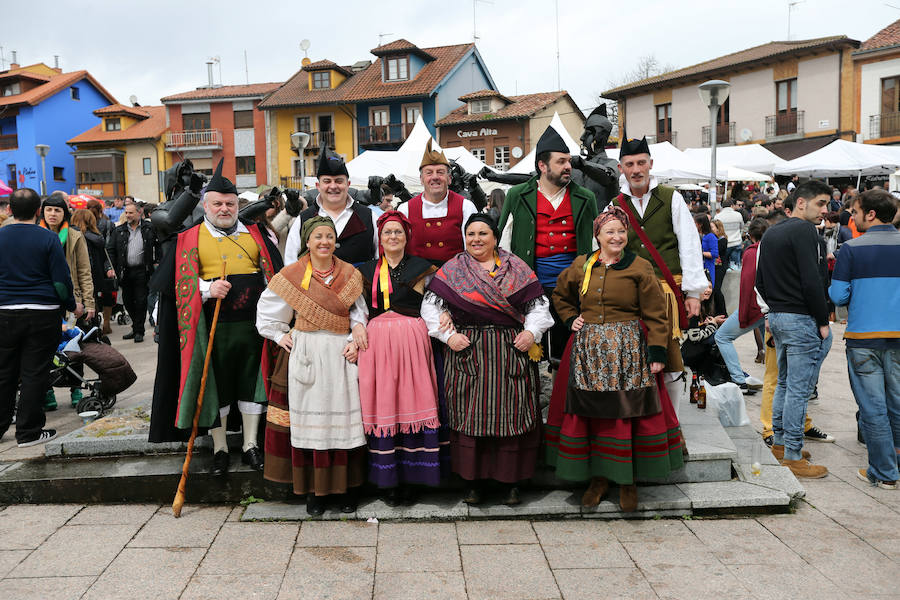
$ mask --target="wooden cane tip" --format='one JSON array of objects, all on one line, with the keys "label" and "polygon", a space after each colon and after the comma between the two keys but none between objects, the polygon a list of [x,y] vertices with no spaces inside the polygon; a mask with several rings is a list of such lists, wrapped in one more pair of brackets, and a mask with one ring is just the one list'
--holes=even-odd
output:
[{"label": "wooden cane tip", "polygon": [[177,497],[174,501],[172,506],[173,514],[175,518],[180,518],[182,510],[184,503],[184,499]]}]

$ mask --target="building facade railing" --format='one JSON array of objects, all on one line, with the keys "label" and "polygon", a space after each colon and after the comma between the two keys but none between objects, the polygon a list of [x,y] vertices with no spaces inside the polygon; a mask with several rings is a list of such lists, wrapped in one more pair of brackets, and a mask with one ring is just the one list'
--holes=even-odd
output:
[{"label": "building facade railing", "polygon": [[8,134],[6,135],[0,135],[0,151],[5,151],[18,149],[18,141],[17,134]]},{"label": "building facade railing", "polygon": [[[716,131],[717,145],[733,144],[735,141],[735,122],[727,122],[716,125]],[[711,126],[703,126],[701,130],[702,147],[711,147]]]},{"label": "building facade railing", "polygon": [[900,136],[900,112],[893,112],[889,113],[883,113],[875,115],[871,115],[869,121],[869,138],[871,139],[896,136]]},{"label": "building facade railing", "polygon": [[794,110],[772,115],[766,116],[765,123],[765,137],[767,140],[783,136],[796,135],[803,135],[805,132],[804,121],[805,111],[799,110]]},{"label": "building facade railing", "polygon": [[359,145],[362,147],[398,143],[403,143],[413,128],[414,124],[402,123],[392,123],[385,125],[380,125],[361,127],[358,128],[358,135]]},{"label": "building facade railing", "polygon": [[166,135],[166,146],[167,150],[181,148],[214,148],[221,149],[223,145],[223,138],[221,130],[217,129],[207,129],[205,130],[189,130],[168,132]]}]

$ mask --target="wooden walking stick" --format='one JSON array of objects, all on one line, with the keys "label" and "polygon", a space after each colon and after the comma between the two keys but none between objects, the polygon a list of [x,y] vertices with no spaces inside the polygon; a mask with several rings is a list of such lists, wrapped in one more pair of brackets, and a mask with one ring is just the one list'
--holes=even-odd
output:
[{"label": "wooden walking stick", "polygon": [[[188,442],[187,451],[180,480],[172,506],[174,516],[179,519],[185,500],[186,483],[194,445],[198,430],[199,417],[203,404],[204,396],[215,333],[221,305],[223,298],[217,298],[210,330],[208,343],[192,426],[192,431]],[[223,260],[222,271],[222,280],[226,278],[226,261]]]}]

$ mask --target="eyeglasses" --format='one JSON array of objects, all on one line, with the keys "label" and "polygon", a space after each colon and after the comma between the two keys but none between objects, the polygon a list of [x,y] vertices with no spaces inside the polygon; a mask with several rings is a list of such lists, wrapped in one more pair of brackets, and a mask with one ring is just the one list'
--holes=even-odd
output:
[{"label": "eyeglasses", "polygon": [[389,237],[393,236],[398,237],[405,234],[403,233],[406,233],[402,230],[383,230],[382,235]]}]

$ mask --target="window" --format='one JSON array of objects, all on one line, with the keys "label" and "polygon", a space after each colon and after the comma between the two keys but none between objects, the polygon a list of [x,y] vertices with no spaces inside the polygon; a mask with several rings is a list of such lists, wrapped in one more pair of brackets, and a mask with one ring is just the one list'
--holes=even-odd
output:
[{"label": "window", "polygon": [[783,114],[787,112],[797,110],[797,78],[781,81],[776,83],[777,110],[779,114]]},{"label": "window", "polygon": [[255,164],[255,156],[247,156],[245,157],[236,157],[236,171],[237,175],[243,175],[254,174],[256,173]]},{"label": "window", "polygon": [[74,87],[70,87],[70,91],[71,99],[76,100],[80,100],[80,92],[79,88],[72,86]]},{"label": "window", "polygon": [[727,124],[730,120],[730,98],[726,98],[725,102],[720,106],[717,115],[717,125],[722,126],[723,124]]},{"label": "window", "polygon": [[900,91],[900,77],[896,76],[888,78],[881,79],[881,109],[880,114],[883,115],[900,112],[900,94],[897,93]]},{"label": "window", "polygon": [[386,81],[395,81],[408,80],[408,56],[392,58],[387,59],[387,66]]},{"label": "window", "polygon": [[404,119],[404,123],[411,125],[415,124],[421,114],[422,109],[420,103],[415,105],[404,105],[403,110]]},{"label": "window", "polygon": [[242,110],[240,111],[234,111],[234,129],[245,128],[253,128],[253,110]]},{"label": "window", "polygon": [[671,140],[672,125],[671,110],[671,103],[656,105],[657,121],[657,141],[659,142]]},{"label": "window", "polygon": [[55,181],[65,181],[64,171],[64,167],[53,167],[53,177]]},{"label": "window", "polygon": [[490,100],[488,99],[470,100],[470,113],[473,114],[487,113],[490,112]]},{"label": "window", "polygon": [[371,111],[371,126],[387,126],[389,122],[389,112],[387,108],[372,108]]},{"label": "window", "polygon": [[20,94],[21,90],[20,83],[16,82],[2,87],[0,90],[2,96],[10,96]]},{"label": "window", "polygon": [[320,71],[316,72],[313,72],[313,89],[330,89],[331,87],[330,75],[331,75],[330,71]]},{"label": "window", "polygon": [[309,116],[302,116],[300,117],[296,117],[296,131],[300,132],[311,133],[311,120]]},{"label": "window", "polygon": [[121,131],[121,123],[120,118],[108,118],[105,120],[106,126],[106,131]]},{"label": "window", "polygon": [[510,159],[510,149],[508,145],[503,146],[494,146],[494,167],[500,170],[505,170],[508,168]]},{"label": "window", "polygon": [[484,148],[471,148],[470,151],[474,157],[483,162],[485,162],[486,156],[486,152]]},{"label": "window", "polygon": [[145,175],[151,175],[152,169],[151,158],[147,157],[142,159],[143,173]]},{"label": "window", "polygon": [[211,128],[210,113],[191,113],[183,115],[183,130],[207,130]]}]

